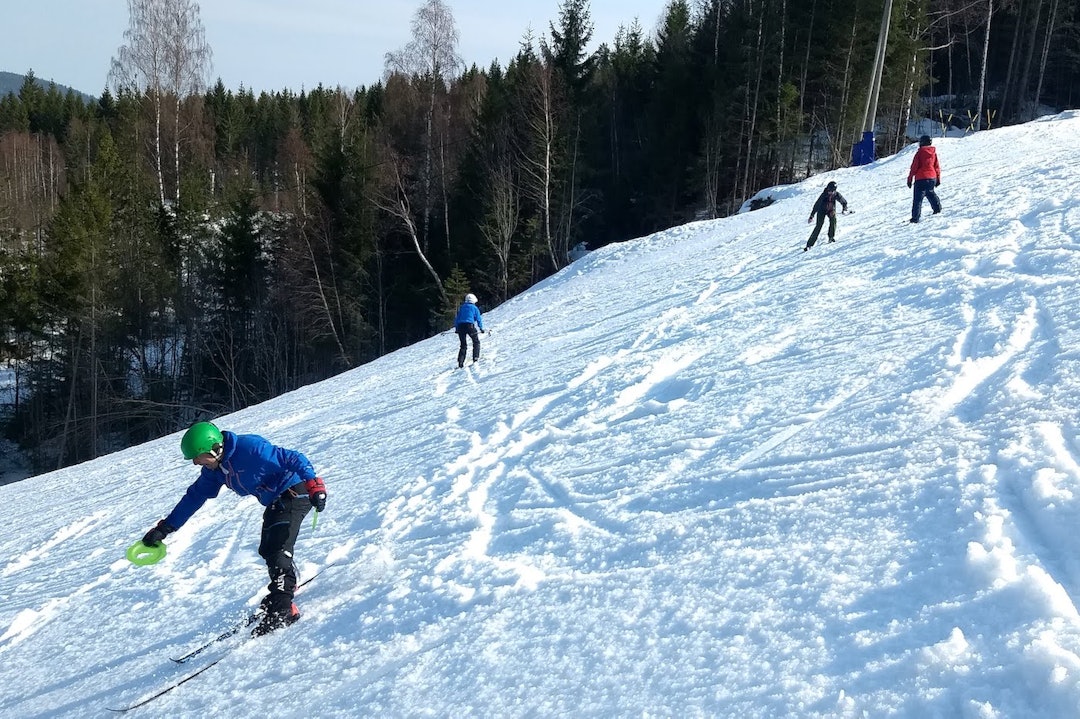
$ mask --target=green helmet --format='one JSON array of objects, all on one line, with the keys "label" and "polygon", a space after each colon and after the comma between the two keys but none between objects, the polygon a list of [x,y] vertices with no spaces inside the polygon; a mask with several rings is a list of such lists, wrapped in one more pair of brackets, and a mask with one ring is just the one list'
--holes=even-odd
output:
[{"label": "green helmet", "polygon": [[217,454],[223,441],[222,433],[216,426],[208,422],[197,422],[186,431],[181,441],[181,448],[185,459],[191,460],[203,453]]}]

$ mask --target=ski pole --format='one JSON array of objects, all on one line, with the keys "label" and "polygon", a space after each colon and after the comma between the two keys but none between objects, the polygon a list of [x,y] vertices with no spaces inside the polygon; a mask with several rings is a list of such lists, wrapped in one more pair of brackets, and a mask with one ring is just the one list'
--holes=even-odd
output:
[{"label": "ski pole", "polygon": [[318,517],[320,513],[316,510],[314,513],[312,527],[313,531],[315,530],[317,523]]}]

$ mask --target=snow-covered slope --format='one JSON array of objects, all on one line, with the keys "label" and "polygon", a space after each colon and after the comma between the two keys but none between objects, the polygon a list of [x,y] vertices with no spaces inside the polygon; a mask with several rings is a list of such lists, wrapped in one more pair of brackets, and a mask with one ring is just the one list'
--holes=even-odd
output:
[{"label": "snow-covered slope", "polygon": [[[305,619],[278,634],[245,643],[208,671],[134,713],[190,717],[1056,717],[1080,715],[1080,451],[1075,418],[1080,402],[1080,114],[1069,113],[1029,124],[938,142],[945,213],[908,226],[910,194],[904,183],[914,147],[872,166],[840,170],[772,193],[778,202],[757,212],[689,225],[595,252],[546,282],[487,314],[482,362],[456,370],[456,336],[444,334],[329,380],[216,421],[225,429],[257,433],[306,453],[329,484],[328,511],[301,532],[296,554],[304,576],[332,565],[297,596]],[[171,508],[196,473],[180,456],[178,435],[0,489],[0,715],[14,717],[100,716],[138,701],[201,665],[170,662],[258,603],[266,580],[257,548],[261,507],[225,492],[169,540],[169,556],[151,568],[130,565],[123,551]],[[838,241],[802,254],[810,205],[831,178],[856,212],[841,217]]]}]

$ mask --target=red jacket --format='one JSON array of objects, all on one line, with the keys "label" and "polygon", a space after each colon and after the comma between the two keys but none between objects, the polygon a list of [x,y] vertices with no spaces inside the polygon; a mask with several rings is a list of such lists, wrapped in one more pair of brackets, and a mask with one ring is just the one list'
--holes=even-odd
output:
[{"label": "red jacket", "polygon": [[936,153],[936,148],[932,146],[923,146],[918,149],[914,157],[910,170],[908,180],[909,184],[914,180],[934,179],[939,182],[941,174],[940,167]]}]

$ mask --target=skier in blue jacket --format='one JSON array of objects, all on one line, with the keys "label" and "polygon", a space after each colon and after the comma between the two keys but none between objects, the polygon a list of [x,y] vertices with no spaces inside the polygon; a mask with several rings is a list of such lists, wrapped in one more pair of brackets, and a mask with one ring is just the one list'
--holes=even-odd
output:
[{"label": "skier in blue jacket", "polygon": [[254,495],[265,508],[259,553],[266,562],[270,578],[269,593],[261,603],[261,620],[252,633],[257,636],[294,623],[301,616],[293,601],[297,578],[293,557],[293,549],[301,523],[312,507],[318,512],[324,511],[327,493],[324,482],[316,474],[309,460],[300,452],[275,446],[259,435],[242,435],[220,430],[210,422],[198,422],[188,429],[180,442],[184,457],[203,469],[170,513],[145,535],[142,541],[148,546],[156,546],[168,535],[182,527],[208,499],[216,497],[224,485],[241,496]]},{"label": "skier in blue jacket", "polygon": [[472,359],[474,363],[478,361],[480,356],[480,344],[478,334],[484,332],[482,317],[477,305],[477,299],[474,294],[470,293],[465,295],[463,303],[457,313],[455,320],[455,332],[459,335],[460,346],[457,359],[459,369],[463,367],[467,351],[466,336],[471,337],[472,347]]}]

